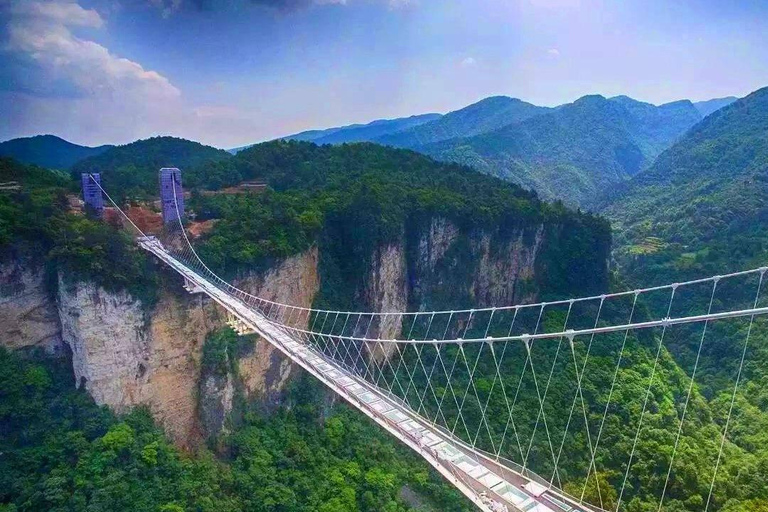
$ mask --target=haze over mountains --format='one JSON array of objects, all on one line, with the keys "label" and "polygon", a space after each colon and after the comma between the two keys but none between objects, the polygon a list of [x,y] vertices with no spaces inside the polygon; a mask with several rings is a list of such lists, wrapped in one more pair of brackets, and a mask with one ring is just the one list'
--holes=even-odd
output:
[{"label": "haze over mountains", "polygon": [[763,264],[761,257],[768,246],[765,225],[768,220],[768,88],[763,88],[715,112],[696,125],[671,147],[660,155],[652,166],[625,184],[598,208],[613,221],[618,243],[617,256],[624,264],[643,269],[644,274],[664,276],[664,272],[648,272],[648,265],[678,273],[697,269],[706,264],[715,272]]},{"label": "haze over mountains", "polygon": [[[282,138],[324,144],[370,142],[413,150],[443,161],[461,163],[536,191],[544,200],[559,199],[572,206],[594,209],[606,194],[652,164],[657,157],[704,117],[735,101],[734,96],[699,102],[683,100],[657,106],[624,96],[608,98],[598,95],[591,95],[555,108],[537,106],[518,99],[501,96],[490,97],[445,115],[433,113],[297,133]],[[119,156],[121,150],[106,146],[91,148],[76,145],[50,135],[8,141],[0,144],[0,155],[13,157],[20,161],[61,169],[69,168],[86,158],[104,154],[104,158],[95,160],[97,166],[113,166],[129,160]],[[189,164],[187,151],[176,148],[170,152],[184,164]],[[211,157],[217,150],[210,148],[201,159]],[[141,158],[157,163],[151,152]],[[224,152],[218,152],[215,159],[225,160]],[[233,154],[249,146],[228,150]]]},{"label": "haze over mountains", "polygon": [[[560,199],[571,205],[592,208],[606,189],[624,181],[650,165],[659,154],[704,117],[736,100],[732,97],[695,102],[683,100],[657,106],[624,96],[609,98],[593,94],[557,108],[540,107],[517,99],[502,96],[490,97],[461,109],[406,128],[401,127],[402,119],[390,121],[376,132],[357,132],[354,141],[368,141],[422,152],[440,160],[462,163],[537,191],[546,200]],[[309,140],[320,144],[347,142],[349,138],[339,137],[348,127],[314,132],[305,132],[284,137],[288,139]]]},{"label": "haze over mountains", "polygon": [[52,135],[37,135],[37,136],[14,139],[0,143],[0,156],[7,156],[22,162],[55,169],[66,169],[82,159],[100,154],[114,146],[107,145],[93,147],[81,146]]}]

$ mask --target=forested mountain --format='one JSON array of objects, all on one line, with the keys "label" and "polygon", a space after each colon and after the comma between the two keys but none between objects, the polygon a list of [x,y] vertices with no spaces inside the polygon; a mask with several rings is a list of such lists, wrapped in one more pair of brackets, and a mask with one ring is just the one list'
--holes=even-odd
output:
[{"label": "forested mountain", "polygon": [[[654,165],[636,176],[604,204],[603,212],[614,221],[619,241],[617,255],[629,268],[663,280],[672,272],[719,272],[748,265],[765,263],[768,238],[765,234],[768,220],[768,88],[763,88],[710,115],[688,132],[681,140],[659,156]],[[666,268],[669,272],[660,273],[660,267]]]},{"label": "forested mountain", "polygon": [[718,98],[702,101],[694,102],[694,105],[701,114],[704,117],[740,99],[732,95],[727,97]]},{"label": "forested mountain", "polygon": [[[350,512],[361,510],[414,511],[419,510],[468,511],[467,502],[421,460],[364,417],[342,404],[329,410],[316,382],[297,381],[283,407],[268,417],[247,410],[222,438],[216,456],[204,448],[193,457],[174,449],[142,409],[120,418],[96,406],[83,391],[74,391],[71,368],[60,362],[22,359],[0,348],[0,385],[5,395],[0,407],[0,452],[0,505],[13,510],[77,510],[86,504],[93,510],[179,511]],[[202,219],[216,219],[212,229],[197,241],[205,259],[222,271],[244,271],[319,245],[320,304],[352,304],[361,301],[355,290],[374,267],[379,244],[406,243],[404,232],[438,215],[456,223],[459,239],[445,263],[462,267],[448,287],[455,294],[473,255],[469,234],[481,228],[497,237],[517,239],[521,228],[529,229],[529,245],[539,232],[547,239],[537,260],[547,267],[527,284],[555,294],[607,284],[608,225],[601,219],[544,203],[519,187],[454,164],[436,162],[417,153],[370,144],[319,146],[307,142],[277,141],[257,146],[219,163],[235,172],[225,177],[265,178],[273,189],[260,194],[206,196],[194,194],[188,205]],[[31,184],[18,193],[0,195],[0,227],[6,228],[0,241],[1,256],[33,249],[53,273],[62,272],[66,283],[88,281],[100,287],[130,292],[115,302],[138,296],[152,307],[149,298],[165,285],[163,273],[115,226],[68,211],[66,174],[50,173],[55,181],[48,186],[48,171],[7,162],[10,167],[1,174]],[[209,348],[223,345],[233,352],[253,339],[239,340],[231,330],[207,338],[199,365],[212,365]],[[156,175],[138,175],[142,189],[156,189]],[[112,173],[104,172],[107,190],[119,190]],[[131,153],[142,164],[138,142]],[[205,178],[205,168],[216,164],[210,161],[199,168]],[[580,272],[567,272],[572,265],[579,265]]]},{"label": "forested mountain", "polygon": [[10,157],[20,162],[37,165],[54,169],[67,169],[80,160],[101,154],[113,147],[109,145],[94,147],[81,146],[52,135],[39,135],[31,137],[14,139],[0,143],[0,156]]},{"label": "forested mountain", "polygon": [[[87,502],[95,510],[121,509],[128,501],[135,510],[197,510],[334,511],[419,509],[405,506],[399,492],[404,487],[417,490],[435,510],[457,511],[466,505],[446,485],[361,416],[341,405],[328,413],[310,384],[298,383],[290,406],[269,419],[250,414],[223,440],[221,453],[187,457],[174,449],[141,410],[121,419],[95,407],[86,395],[71,391],[65,369],[52,364],[23,361],[0,350],[0,382],[7,395],[0,417],[4,431],[0,469],[0,501],[32,509],[68,510]],[[607,289],[605,261],[611,237],[604,220],[546,203],[517,186],[454,164],[436,162],[418,153],[370,144],[319,146],[306,142],[274,141],[222,158],[221,152],[172,138],[138,142],[122,154],[118,169],[141,169],[153,165],[179,165],[190,188],[215,188],[254,178],[266,179],[271,189],[261,195],[193,195],[188,206],[199,218],[217,221],[195,242],[207,263],[232,275],[302,251],[314,244],[320,245],[318,306],[352,307],[361,303],[358,282],[365,279],[377,247],[402,239],[411,252],[418,247],[407,228],[435,216],[451,219],[463,234],[449,256],[446,288],[456,289],[470,263],[472,232],[492,226],[500,234],[545,223],[544,237],[557,241],[548,248],[533,284],[558,298]],[[22,192],[0,196],[0,249],[7,252],[21,244],[36,248],[51,266],[70,276],[150,294],[163,279],[133,244],[110,225],[66,212],[66,176],[2,159],[1,174],[30,184]],[[659,215],[664,205],[676,204],[682,215],[696,215],[712,199],[706,193],[728,170],[742,189],[756,186],[758,171],[766,168],[766,93],[764,89],[709,117],[660,158],[656,165],[635,177],[650,198],[670,185],[676,195],[645,205],[646,198],[630,187],[626,192],[639,206],[626,217]],[[727,376],[719,372],[717,361],[735,361],[733,336],[711,327],[724,341],[709,343],[684,429],[665,510],[699,512],[710,485],[701,468],[710,466],[730,398]],[[669,337],[648,404],[644,434],[637,445],[637,461],[622,511],[656,510],[671,439],[688,383],[689,348]],[[768,500],[765,431],[768,419],[759,409],[766,396],[755,391],[753,398],[740,395],[712,511],[740,512],[757,510]],[[611,504],[622,481],[625,458],[618,453],[629,450],[657,342],[651,334],[629,336],[607,421],[604,445],[596,456],[604,499]],[[639,139],[656,114],[640,104],[631,116],[621,101],[592,97],[581,100],[578,117],[592,120],[603,143]],[[589,422],[599,425],[617,353],[616,338],[596,339],[584,376]],[[591,464],[581,435],[572,434],[563,441],[568,458],[561,463],[566,487],[578,494]],[[574,389],[558,378],[548,388],[546,411],[554,438],[565,432]],[[516,415],[530,430],[539,410],[533,382],[526,381]],[[538,369],[555,361],[558,376],[572,370],[573,360],[556,357],[554,344],[531,357]],[[512,390],[526,358],[522,351],[504,362],[505,385]],[[539,435],[532,444],[531,465],[547,468],[547,439]],[[136,174],[136,187],[148,196],[156,190],[156,168]],[[580,124],[566,116],[544,126],[575,132]],[[103,168],[108,190],[118,190],[120,175]],[[170,150],[190,148],[188,171]],[[238,344],[227,330],[212,337],[214,343]],[[491,429],[504,431],[503,414],[489,414]],[[745,382],[759,382],[759,364],[745,372]],[[638,161],[656,141],[644,139],[646,146],[634,145]],[[488,401],[490,411],[507,410],[503,400]],[[639,120],[631,129],[621,123],[629,116]],[[741,237],[732,244],[748,247],[750,238]],[[680,219],[662,218],[662,230]],[[738,201],[732,188],[724,203]],[[542,321],[561,323],[556,313]],[[695,189],[703,201],[684,194]],[[449,294],[441,300],[465,299]],[[158,151],[140,151],[157,144]]]},{"label": "forested mountain", "polygon": [[561,199],[571,205],[590,206],[592,201],[604,190],[629,178],[651,163],[660,152],[700,119],[700,115],[691,102],[682,101],[658,107],[623,97],[609,99],[596,95],[582,98],[573,103],[498,130],[473,137],[454,139],[415,148],[436,158],[464,163],[486,173],[496,175],[537,191],[545,199]]},{"label": "forested mountain", "polygon": [[310,141],[319,145],[326,144],[337,144],[349,142],[360,142],[371,141],[383,136],[422,125],[441,118],[441,114],[429,113],[403,118],[388,120],[377,120],[367,124],[347,126],[328,130],[322,130],[318,133],[312,132],[303,132],[294,136],[285,137],[285,139]]},{"label": "forested mountain", "polygon": [[397,147],[416,148],[428,144],[458,137],[466,137],[492,131],[507,125],[519,122],[549,111],[549,108],[536,106],[518,99],[504,96],[496,96],[487,98],[463,108],[449,113],[434,121],[412,128],[376,138],[374,142]]},{"label": "forested mountain", "polygon": [[195,142],[173,137],[155,137],[149,139],[141,140],[122,146],[116,146],[101,154],[81,161],[72,167],[72,174],[76,176],[85,172],[101,172],[110,183],[110,187],[124,195],[151,194],[155,190],[158,170],[163,167],[178,167],[186,171],[191,170],[205,163],[225,161],[233,156],[225,151]]},{"label": "forested mountain", "polygon": [[[310,130],[282,137],[283,140],[310,141],[320,145],[371,141],[382,136],[424,124],[440,118],[442,114],[428,113],[401,118],[376,120],[366,124],[355,124],[318,130]],[[254,145],[248,145],[229,150],[233,155]]]},{"label": "forested mountain", "polygon": [[486,173],[501,177],[537,191],[544,199],[561,199],[573,206],[591,207],[604,190],[624,181],[653,162],[656,157],[703,117],[732,102],[735,98],[729,97],[694,103],[683,100],[657,106],[622,96],[607,99],[600,96],[587,96],[573,103],[554,108],[540,107],[511,97],[493,96],[444,115],[430,114],[388,121],[378,121],[368,124],[302,132],[283,138],[316,142],[317,144],[370,141],[380,144],[412,149],[440,159],[466,164]]}]

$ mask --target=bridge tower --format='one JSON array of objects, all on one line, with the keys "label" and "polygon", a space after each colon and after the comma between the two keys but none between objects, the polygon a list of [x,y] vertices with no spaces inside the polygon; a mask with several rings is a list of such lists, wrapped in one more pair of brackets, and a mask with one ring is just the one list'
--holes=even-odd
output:
[{"label": "bridge tower", "polygon": [[88,211],[98,218],[103,217],[104,205],[100,184],[100,173],[82,173],[81,176],[82,194],[86,209]]},{"label": "bridge tower", "polygon": [[159,172],[160,195],[162,215],[164,223],[168,224],[176,221],[179,216],[184,217],[184,201],[181,176],[181,170],[177,168],[161,168]]}]

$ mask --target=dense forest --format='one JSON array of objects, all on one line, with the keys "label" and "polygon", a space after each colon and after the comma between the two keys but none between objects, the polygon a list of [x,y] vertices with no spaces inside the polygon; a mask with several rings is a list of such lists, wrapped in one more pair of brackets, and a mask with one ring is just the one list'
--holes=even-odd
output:
[{"label": "dense forest", "polygon": [[0,181],[18,181],[21,189],[0,194],[0,261],[7,262],[12,259],[32,259],[45,266],[54,287],[57,275],[61,275],[66,281],[91,280],[108,290],[126,289],[149,305],[154,301],[157,290],[157,277],[151,267],[150,260],[136,248],[129,234],[89,217],[71,213],[67,196],[74,185],[67,174],[19,163],[9,158],[0,158]]},{"label": "dense forest", "polygon": [[456,138],[421,146],[416,149],[441,160],[460,162],[486,173],[501,177],[536,191],[544,198],[550,200],[559,199],[576,206],[590,207],[602,192],[626,180],[646,167],[679,136],[701,119],[701,115],[690,101],[682,101],[657,107],[625,97],[608,98],[594,95],[581,98],[575,102],[475,136]]},{"label": "dense forest", "polygon": [[[766,158],[766,89],[710,115],[645,169],[646,152],[660,151],[661,145],[643,147],[635,133],[630,165],[621,172],[637,175],[605,203],[616,230],[616,271],[609,275],[604,267],[612,237],[606,220],[539,200],[536,194],[458,165],[437,163],[417,153],[369,144],[326,146],[283,140],[254,146],[234,156],[185,141],[161,137],[116,148],[78,164],[74,170],[100,170],[107,190],[121,190],[121,201],[140,202],[155,195],[157,167],[170,164],[184,168],[185,186],[193,192],[188,205],[196,220],[217,221],[196,243],[206,262],[231,277],[248,269],[262,268],[317,243],[321,250],[321,291],[315,305],[343,308],[359,305],[358,292],[374,247],[408,237],[410,230],[437,216],[451,219],[466,237],[491,225],[498,234],[545,223],[552,241],[537,270],[537,291],[546,299],[698,277],[764,263],[767,243],[762,233]],[[305,378],[294,383],[285,407],[269,418],[250,410],[237,430],[194,457],[174,449],[144,410],[120,418],[96,406],[85,394],[74,390],[66,363],[0,352],[0,510],[102,510],[111,509],[166,510],[466,510],[468,505],[423,463],[343,404],[324,412],[319,387]],[[117,227],[70,212],[67,196],[76,187],[70,175],[1,159],[0,181],[20,180],[22,189],[0,195],[0,249],[5,257],[42,258],[53,279],[58,274],[127,290],[151,306],[162,276]],[[599,425],[617,361],[620,338],[605,336],[574,348],[573,360],[558,354],[554,343],[532,351],[533,364],[562,377],[547,382],[548,396],[544,406],[553,438],[563,435],[574,389],[574,361],[585,361],[586,420],[577,416],[563,443],[560,482],[565,489],[608,507],[616,501],[659,340],[651,331],[627,337],[605,429],[605,442],[596,455],[601,493],[590,479],[585,423]],[[729,407],[735,371],[748,322],[709,327],[663,509],[669,512],[701,511],[710,487],[711,467]],[[765,368],[768,325],[758,319],[750,330],[753,341],[711,510],[726,512],[757,512],[768,509],[767,393]],[[643,432],[622,510],[634,512],[656,511],[671,455],[674,433],[689,386],[698,339],[705,339],[700,327],[669,329],[651,388]],[[538,416],[535,380],[516,381],[526,360],[522,345],[511,346],[501,372],[508,390],[520,385],[519,423],[524,437]],[[475,431],[486,399],[491,435],[478,443],[484,449],[503,431],[506,405],[488,379],[478,379],[478,396],[469,398],[464,413]],[[577,311],[550,309],[540,321],[549,330],[565,324],[586,325],[597,313],[592,306]],[[208,338],[202,363],[215,371],[235,338],[231,331],[221,331]],[[531,465],[544,475],[552,471],[546,439],[540,431],[531,442]],[[262,194],[202,194],[252,179],[265,180],[269,189]],[[745,298],[738,288],[723,286],[715,300],[720,308]],[[603,323],[627,318],[630,302],[610,306],[601,316]],[[636,319],[654,318],[666,298],[642,302]],[[465,357],[479,359],[479,375],[493,375],[495,367],[469,346]],[[459,304],[466,298],[448,295],[428,303],[437,307]],[[469,373],[458,371],[454,383],[462,388],[469,383]],[[693,303],[707,293],[702,288],[686,298]],[[432,361],[429,351],[421,354],[427,367]],[[405,353],[406,364],[415,364],[414,354]],[[457,256],[458,268],[472,263]],[[511,445],[503,455],[516,460]],[[690,313],[683,301],[677,314]]]},{"label": "dense forest", "polygon": [[[326,291],[335,307],[341,307],[339,301],[354,299],[353,290],[377,247],[407,235],[408,230],[436,217],[450,219],[466,234],[487,229],[503,238],[522,228],[546,225],[546,253],[538,263],[548,271],[537,273],[538,287],[543,295],[555,295],[584,290],[596,291],[607,285],[605,262],[610,246],[610,233],[605,221],[594,216],[568,210],[560,203],[550,204],[540,201],[535,195],[516,186],[453,164],[440,164],[416,153],[369,144],[318,146],[310,143],[278,141],[259,145],[241,152],[228,161],[209,163],[190,174],[192,185],[231,184],[237,180],[258,178],[267,182],[273,190],[259,197],[243,195],[196,196],[190,205],[204,217],[222,219],[203,241],[201,253],[218,268],[232,272],[260,264],[270,256],[285,256],[297,252],[317,239],[326,254],[334,254],[334,261],[322,261],[337,268],[327,270],[343,280],[326,280]],[[450,305],[460,304],[461,297],[453,297]],[[337,292],[339,288],[350,291],[346,294]]]},{"label": "dense forest", "polygon": [[[153,512],[228,512],[233,511],[296,512],[302,511],[349,512],[360,510],[395,512],[422,510],[461,511],[470,509],[463,499],[412,453],[387,436],[366,419],[342,404],[325,413],[320,385],[306,377],[294,383],[289,395],[290,408],[284,408],[267,419],[251,413],[237,431],[222,441],[222,451],[228,454],[225,461],[205,449],[192,456],[173,447],[146,410],[139,409],[119,418],[104,407],[97,407],[85,391],[75,389],[68,361],[43,358],[23,358],[0,347],[0,510],[7,512],[30,510],[67,511],[104,511],[127,510]],[[230,330],[213,336],[236,337]]]}]

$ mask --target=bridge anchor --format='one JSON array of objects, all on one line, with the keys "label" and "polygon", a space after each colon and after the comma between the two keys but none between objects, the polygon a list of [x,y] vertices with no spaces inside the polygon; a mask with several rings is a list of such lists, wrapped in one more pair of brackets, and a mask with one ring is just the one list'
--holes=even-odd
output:
[{"label": "bridge anchor", "polygon": [[183,286],[185,290],[191,294],[205,293],[205,290],[199,286],[195,283],[184,277],[184,284]]},{"label": "bridge anchor", "polygon": [[227,323],[237,334],[241,336],[250,334],[254,334],[256,331],[252,328],[245,322],[235,315],[229,312],[227,314]]}]

